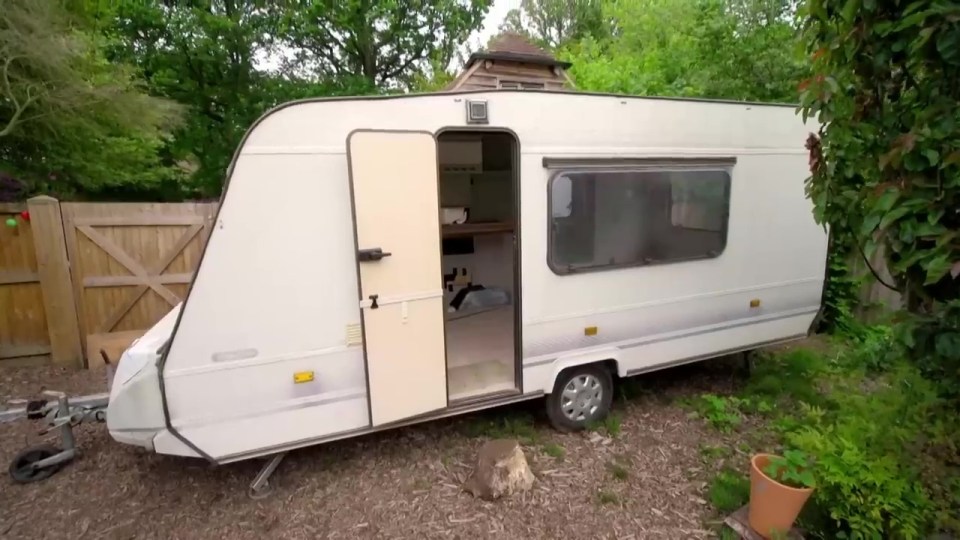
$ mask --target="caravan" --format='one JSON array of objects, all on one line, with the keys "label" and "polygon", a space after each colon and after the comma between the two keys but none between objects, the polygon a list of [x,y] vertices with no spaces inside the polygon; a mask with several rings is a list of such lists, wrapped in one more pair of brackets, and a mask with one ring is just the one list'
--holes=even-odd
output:
[{"label": "caravan", "polygon": [[543,399],[553,425],[571,431],[603,417],[610,408],[614,380],[624,377],[806,336],[821,306],[828,235],[814,221],[803,183],[808,173],[804,141],[810,130],[790,106],[518,90],[299,101],[271,110],[251,127],[234,156],[212,232],[186,299],[126,351],[116,369],[106,419],[113,439],[159,452],[225,463],[528,399]]}]

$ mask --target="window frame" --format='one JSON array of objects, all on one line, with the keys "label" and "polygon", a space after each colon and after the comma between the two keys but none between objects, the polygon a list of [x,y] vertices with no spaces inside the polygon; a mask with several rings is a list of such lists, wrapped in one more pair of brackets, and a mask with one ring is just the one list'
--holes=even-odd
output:
[{"label": "window frame", "polygon": [[[676,159],[648,158],[616,160],[608,160],[606,166],[604,160],[584,160],[580,166],[576,160],[543,158],[544,168],[552,169],[547,184],[547,265],[555,275],[563,276],[640,267],[657,266],[717,259],[725,252],[728,242],[732,200],[733,172],[736,158],[705,159],[701,158]],[[555,237],[553,209],[553,192],[554,182],[561,176],[581,173],[640,173],[661,171],[673,172],[698,171],[723,172],[727,177],[724,193],[726,204],[723,223],[720,231],[721,243],[719,250],[713,255],[708,254],[649,262],[641,260],[614,264],[606,264],[587,266],[575,266],[560,264],[555,261]]]},{"label": "window frame", "polygon": [[[498,89],[519,90],[546,90],[546,83],[539,81],[516,79],[502,79],[498,78]],[[509,86],[504,86],[504,84],[511,85]]]}]

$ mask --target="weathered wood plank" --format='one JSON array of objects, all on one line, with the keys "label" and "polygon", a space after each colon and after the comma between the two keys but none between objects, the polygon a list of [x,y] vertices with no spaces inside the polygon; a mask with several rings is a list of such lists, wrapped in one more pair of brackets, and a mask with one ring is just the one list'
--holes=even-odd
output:
[{"label": "weathered wood plank", "polygon": [[19,270],[11,270],[9,271],[0,271],[0,285],[4,285],[30,283],[38,282],[40,281],[38,272]]},{"label": "weathered wood plank", "polygon": [[205,219],[202,215],[173,215],[151,214],[138,214],[130,216],[79,216],[74,218],[73,223],[78,226],[102,226],[120,227],[127,226],[155,226],[202,225]]},{"label": "weathered wood plank", "polygon": [[40,282],[50,341],[50,352],[53,362],[62,365],[81,367],[83,362],[83,354],[77,307],[72,284],[61,212],[59,202],[51,197],[41,196],[32,198],[28,202],[28,209],[30,213]]},{"label": "weathered wood plank", "polygon": [[[90,276],[81,278],[84,288],[113,287],[136,286],[144,284],[142,278],[131,275],[129,276]],[[178,273],[174,274],[163,274],[158,276],[157,279],[161,284],[189,284],[192,280],[194,273]]]},{"label": "weathered wood plank", "polygon": [[36,344],[32,345],[0,345],[0,358],[8,358],[45,355],[51,353],[51,346],[46,344]]},{"label": "weathered wood plank", "polygon": [[88,225],[77,225],[76,228],[102,249],[136,276],[140,277],[144,283],[159,294],[173,306],[180,301],[179,297],[160,283],[155,276],[150,275],[141,263],[134,259],[123,250],[115,245],[112,241],[101,234]]},{"label": "weathered wood plank", "polygon": [[27,367],[31,368],[49,365],[52,363],[51,357],[48,353],[43,355],[15,357],[4,358],[0,357],[0,367],[5,368]]},{"label": "weathered wood plank", "polygon": [[27,210],[27,204],[19,202],[0,202],[0,213],[9,214],[18,214],[23,211]]}]

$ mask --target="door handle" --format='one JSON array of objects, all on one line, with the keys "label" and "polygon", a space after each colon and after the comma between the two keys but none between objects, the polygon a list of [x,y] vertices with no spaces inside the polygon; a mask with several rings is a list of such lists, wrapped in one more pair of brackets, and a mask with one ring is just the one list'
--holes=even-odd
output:
[{"label": "door handle", "polygon": [[371,262],[378,261],[393,254],[381,251],[383,250],[379,248],[358,249],[358,260],[361,262]]}]

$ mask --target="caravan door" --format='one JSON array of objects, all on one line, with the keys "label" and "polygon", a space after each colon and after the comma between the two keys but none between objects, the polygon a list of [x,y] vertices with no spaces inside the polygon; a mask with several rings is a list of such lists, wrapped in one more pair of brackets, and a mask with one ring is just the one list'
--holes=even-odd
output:
[{"label": "caravan door", "polygon": [[351,133],[347,142],[354,215],[361,312],[371,423],[378,426],[447,407],[447,392],[439,212],[437,144],[431,133],[361,130]]}]

